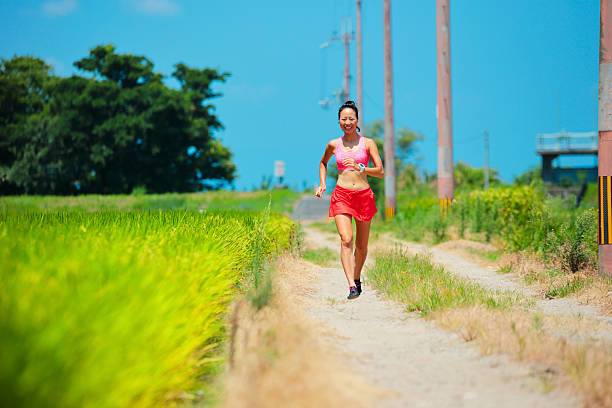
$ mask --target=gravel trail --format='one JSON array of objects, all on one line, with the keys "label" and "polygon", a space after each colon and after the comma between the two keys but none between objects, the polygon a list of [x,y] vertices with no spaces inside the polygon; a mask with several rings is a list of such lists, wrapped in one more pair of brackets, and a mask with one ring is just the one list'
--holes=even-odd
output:
[{"label": "gravel trail", "polygon": [[[400,306],[385,299],[367,285],[358,300],[346,301],[347,289],[342,268],[317,267],[313,272],[317,278],[310,311],[313,317],[325,324],[334,334],[327,339],[346,352],[347,368],[351,367],[378,387],[392,391],[393,396],[380,401],[379,407],[579,407],[581,402],[559,391],[543,392],[543,385],[536,370],[527,365],[516,363],[501,355],[481,356],[476,346],[465,342],[455,334],[443,330],[412,313],[408,313]],[[305,227],[307,247],[328,247],[336,251],[340,248],[338,241],[316,229]]]},{"label": "gravel trail", "polygon": [[430,248],[421,244],[393,239],[394,243],[406,249],[410,253],[430,254],[433,262],[443,266],[447,271],[471,280],[486,288],[493,290],[503,290],[517,293],[534,301],[534,307],[533,311],[549,315],[560,315],[569,316],[581,319],[590,319],[599,323],[594,331],[590,330],[569,335],[561,333],[556,334],[572,341],[598,341],[612,346],[612,316],[601,315],[597,307],[585,304],[581,304],[575,300],[568,298],[542,299],[541,295],[527,286],[518,282],[514,273],[504,274],[497,273],[494,269],[481,267],[472,262],[461,257],[436,248]]}]

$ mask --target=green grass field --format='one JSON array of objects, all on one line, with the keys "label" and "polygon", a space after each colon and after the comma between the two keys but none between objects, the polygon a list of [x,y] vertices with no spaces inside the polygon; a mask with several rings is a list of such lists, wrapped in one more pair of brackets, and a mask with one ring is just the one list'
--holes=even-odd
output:
[{"label": "green grass field", "polygon": [[[224,318],[229,302],[240,290],[242,280],[260,259],[288,248],[290,234],[295,225],[287,218],[275,212],[263,217],[261,211],[219,211],[209,207],[231,207],[249,200],[234,197],[224,205],[221,194],[214,194],[205,211],[179,210],[138,210],[136,204],[144,198],[128,196],[61,198],[34,197],[2,198],[0,204],[0,348],[0,405],[15,407],[143,407],[171,405],[200,390],[223,362],[222,345],[225,339]],[[268,204],[269,197],[262,194],[251,198],[250,207],[259,209]],[[152,208],[152,200],[173,201],[174,195],[152,197],[144,196]],[[272,208],[286,208],[287,202],[273,203]],[[177,195],[187,202],[195,201],[191,195]]]},{"label": "green grass field", "polygon": [[44,210],[77,209],[88,211],[94,211],[110,209],[125,210],[141,210],[145,209],[156,210],[181,209],[198,210],[228,210],[226,209],[260,211],[265,209],[271,197],[271,211],[286,214],[290,213],[294,204],[301,195],[291,190],[273,190],[269,191],[241,192],[221,191],[197,193],[147,194],[117,195],[99,195],[69,196],[22,196],[0,197],[0,210]]}]

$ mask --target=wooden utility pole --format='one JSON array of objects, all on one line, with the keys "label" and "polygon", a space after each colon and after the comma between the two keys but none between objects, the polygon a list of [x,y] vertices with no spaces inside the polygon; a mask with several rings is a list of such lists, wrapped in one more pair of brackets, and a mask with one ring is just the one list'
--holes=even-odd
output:
[{"label": "wooden utility pole", "polygon": [[383,0],[384,30],[384,47],[385,91],[385,134],[384,149],[385,171],[385,211],[386,219],[391,219],[394,217],[396,208],[396,182],[395,159],[394,136],[393,101],[392,70],[391,31],[391,19],[390,0]]},{"label": "wooden utility pole", "polygon": [[488,131],[485,131],[484,135],[485,153],[485,159],[484,180],[484,188],[486,191],[489,187],[489,135]]},{"label": "wooden utility pole", "polygon": [[361,15],[361,0],[356,0],[356,32],[357,50],[356,54],[357,62],[357,66],[356,70],[357,74],[357,105],[360,112],[360,118],[359,123],[363,125],[364,121],[363,116],[363,110],[362,73],[362,38]]},{"label": "wooden utility pole", "polygon": [[450,205],[454,197],[453,162],[452,125],[451,73],[450,54],[450,31],[449,0],[436,0],[437,49],[437,111],[438,133],[438,193],[440,205],[445,211]]},{"label": "wooden utility pole", "polygon": [[599,65],[599,99],[598,136],[598,182],[599,188],[598,201],[599,205],[598,218],[598,226],[599,274],[612,277],[612,0],[600,0],[600,42]]}]

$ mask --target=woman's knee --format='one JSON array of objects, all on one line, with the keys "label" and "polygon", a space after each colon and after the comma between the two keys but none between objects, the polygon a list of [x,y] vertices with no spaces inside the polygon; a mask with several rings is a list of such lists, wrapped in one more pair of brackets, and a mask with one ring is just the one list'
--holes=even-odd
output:
[{"label": "woman's knee", "polygon": [[363,255],[367,255],[368,247],[367,242],[365,243],[360,242],[356,242],[356,251]]},{"label": "woman's knee", "polygon": [[344,247],[348,247],[352,248],[353,244],[353,238],[352,234],[340,234],[341,244]]}]

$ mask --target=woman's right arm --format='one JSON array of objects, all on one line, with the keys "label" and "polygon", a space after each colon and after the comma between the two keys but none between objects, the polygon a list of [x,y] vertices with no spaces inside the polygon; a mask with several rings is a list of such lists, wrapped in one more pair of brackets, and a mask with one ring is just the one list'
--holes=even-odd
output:
[{"label": "woman's right arm", "polygon": [[319,171],[320,185],[315,193],[315,196],[321,197],[323,193],[326,189],[327,165],[331,157],[334,153],[335,147],[333,139],[327,145],[323,156],[319,164]]}]

